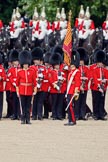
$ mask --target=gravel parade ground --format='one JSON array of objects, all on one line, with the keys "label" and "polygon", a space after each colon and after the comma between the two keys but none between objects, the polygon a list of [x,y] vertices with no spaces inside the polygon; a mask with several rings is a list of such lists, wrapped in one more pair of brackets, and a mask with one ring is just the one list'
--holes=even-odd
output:
[{"label": "gravel parade ground", "polygon": [[[0,122],[0,162],[108,162],[108,121],[95,121],[91,118],[87,121],[78,121],[76,126],[64,126],[64,125],[67,121],[67,119],[66,119],[62,121],[57,121],[59,120],[54,121],[51,119],[46,119],[42,121],[31,121],[33,125],[22,125],[21,126],[20,121],[14,120],[16,121],[13,121],[9,119],[2,119]],[[91,109],[91,94],[92,93],[88,92],[88,97],[87,102]],[[108,93],[107,91],[106,100],[106,109],[108,113]],[[6,115],[6,104],[4,101],[4,106],[3,115]]]}]

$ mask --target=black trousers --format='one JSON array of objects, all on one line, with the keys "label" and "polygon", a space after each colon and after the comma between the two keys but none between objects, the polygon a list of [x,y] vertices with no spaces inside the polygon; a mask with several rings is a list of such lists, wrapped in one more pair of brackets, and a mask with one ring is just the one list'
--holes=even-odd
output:
[{"label": "black trousers", "polygon": [[52,100],[52,117],[55,118],[62,118],[63,105],[64,95],[65,94],[57,93],[53,93],[51,94]]},{"label": "black trousers", "polygon": [[0,118],[2,118],[3,105],[3,92],[0,92]]},{"label": "black trousers", "polygon": [[49,113],[51,110],[51,96],[49,92],[44,92],[44,117],[48,118],[49,117]]},{"label": "black trousers", "polygon": [[80,92],[78,100],[74,102],[76,103],[74,103],[75,105],[75,114],[76,118],[84,118],[86,114],[86,101],[87,95],[87,91],[83,91],[85,92],[83,93]]},{"label": "black trousers", "polygon": [[19,99],[16,93],[17,92],[12,92],[13,104],[13,113],[14,117],[17,117],[15,118],[20,117],[20,110]]},{"label": "black trousers", "polygon": [[30,121],[30,114],[31,102],[32,96],[28,96],[20,95],[21,104],[22,112],[22,121],[26,121],[24,120],[29,121]]},{"label": "black trousers", "polygon": [[6,95],[7,107],[7,116],[9,116],[13,115],[13,107],[12,94],[10,91],[6,91]]},{"label": "black trousers", "polygon": [[104,109],[105,103],[105,98],[106,92],[104,92],[104,96],[102,96],[102,93],[98,91],[92,91],[93,103],[93,113],[95,117],[99,118],[103,118],[105,115],[105,107]]},{"label": "black trousers", "polygon": [[72,100],[71,104],[70,101],[72,97],[72,95],[70,94],[68,94],[67,99],[67,104],[68,106],[69,102],[70,104],[68,109],[68,121],[71,122],[76,122],[75,114],[74,109],[74,98],[73,101]]},{"label": "black trousers", "polygon": [[43,108],[44,96],[44,92],[37,92],[37,93],[34,97],[33,104],[32,117],[36,117],[37,119],[37,115],[39,118],[42,118]]}]

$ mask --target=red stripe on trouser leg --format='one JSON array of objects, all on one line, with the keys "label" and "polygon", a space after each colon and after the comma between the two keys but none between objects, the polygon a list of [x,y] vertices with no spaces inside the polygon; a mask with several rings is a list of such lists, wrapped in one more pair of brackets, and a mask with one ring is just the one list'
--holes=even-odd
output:
[{"label": "red stripe on trouser leg", "polygon": [[75,122],[76,121],[73,109],[72,102],[70,105],[70,110],[72,121],[73,122]]}]

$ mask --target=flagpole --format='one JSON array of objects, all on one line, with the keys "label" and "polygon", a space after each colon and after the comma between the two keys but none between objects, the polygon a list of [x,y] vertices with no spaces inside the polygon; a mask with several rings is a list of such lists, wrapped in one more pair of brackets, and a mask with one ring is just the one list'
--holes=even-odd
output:
[{"label": "flagpole", "polygon": [[64,57],[64,63],[65,63],[70,66],[72,51],[72,34],[71,23],[72,11],[70,10],[68,15],[68,19],[67,30],[66,35],[64,39],[63,45]]},{"label": "flagpole", "polygon": [[68,21],[72,22],[71,21],[72,15],[72,11],[70,10],[69,12]]}]

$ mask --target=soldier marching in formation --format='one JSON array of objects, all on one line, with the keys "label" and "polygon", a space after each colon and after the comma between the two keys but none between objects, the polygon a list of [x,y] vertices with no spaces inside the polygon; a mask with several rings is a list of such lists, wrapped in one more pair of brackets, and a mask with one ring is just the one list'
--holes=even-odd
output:
[{"label": "soldier marching in formation", "polygon": [[[99,49],[95,50],[93,56],[93,64],[89,66],[89,59],[88,54],[85,48],[81,47],[77,49],[73,49],[72,53],[71,64],[70,66],[64,63],[64,53],[61,45],[55,45],[54,48],[46,52],[40,47],[34,47],[31,51],[25,50],[19,50],[13,49],[8,52],[8,67],[5,72],[2,64],[3,60],[2,56],[2,52],[0,50],[0,119],[2,118],[3,104],[3,92],[6,91],[7,111],[6,118],[10,118],[13,120],[21,120],[21,124],[31,124],[30,117],[32,117],[32,120],[43,120],[43,118],[48,118],[50,117],[54,120],[62,120],[67,117],[68,112],[68,123],[64,124],[67,125],[72,126],[76,124],[76,120],[87,120],[87,107],[86,103],[88,90],[90,89],[92,93],[92,104],[93,116],[94,120],[107,120],[107,113],[105,107],[105,98],[108,85],[108,58],[107,54],[103,51]],[[49,35],[53,32],[59,31],[61,40],[63,40],[66,34],[67,29],[67,25],[66,16],[64,8],[61,9],[61,14],[59,8],[57,8],[56,18],[52,25],[46,18],[45,7],[43,7],[40,16],[39,15],[36,7],[34,11],[32,20],[30,20],[28,24],[32,30],[32,42],[36,39],[40,40],[44,39],[45,35]],[[81,6],[80,12],[78,17],[75,22],[75,26],[78,30],[79,38],[85,39],[94,32],[95,28],[94,22],[90,18],[89,6],[84,14],[83,6]],[[19,35],[26,25],[22,19],[18,8],[13,10],[12,19],[10,23],[10,33],[11,39],[16,39]],[[107,20],[103,23],[103,27],[106,35],[107,27]],[[0,30],[2,30],[3,26],[2,20],[0,23]],[[107,37],[105,34],[104,36],[105,40]],[[51,116],[49,116],[49,112],[51,112]]]}]

